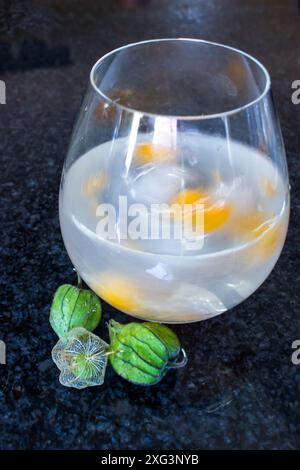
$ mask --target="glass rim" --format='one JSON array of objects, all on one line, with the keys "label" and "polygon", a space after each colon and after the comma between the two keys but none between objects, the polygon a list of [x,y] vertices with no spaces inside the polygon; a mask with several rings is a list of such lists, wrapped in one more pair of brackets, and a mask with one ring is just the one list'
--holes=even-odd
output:
[{"label": "glass rim", "polygon": [[[252,106],[262,100],[271,89],[271,79],[267,68],[257,59],[251,55],[237,48],[228,45],[201,39],[180,37],[178,38],[164,38],[152,39],[130,43],[112,50],[101,57],[95,62],[90,72],[90,83],[95,92],[99,94],[105,101],[119,109],[126,112],[143,116],[147,116],[155,118],[162,117],[177,120],[204,120],[209,119],[222,118],[236,114]],[[220,113],[193,115],[173,115],[154,113],[144,111],[120,104],[115,100],[106,95],[96,84],[95,79],[95,74],[99,65],[107,58],[112,55],[123,50],[140,45],[145,45],[150,43],[171,42],[177,42],[182,41],[207,44],[212,46],[216,46],[228,50],[233,51],[255,63],[263,73],[265,78],[265,85],[263,90],[257,98],[248,102],[242,106],[231,109]]]}]

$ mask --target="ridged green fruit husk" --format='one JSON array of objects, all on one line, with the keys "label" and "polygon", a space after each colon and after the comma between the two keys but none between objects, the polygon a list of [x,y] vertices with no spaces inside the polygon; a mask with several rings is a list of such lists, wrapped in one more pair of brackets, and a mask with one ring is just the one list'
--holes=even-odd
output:
[{"label": "ridged green fruit husk", "polygon": [[180,344],[178,338],[170,329],[163,325],[145,322],[146,323],[137,323],[133,322],[126,325],[122,325],[111,319],[108,326],[110,338],[109,359],[112,366],[117,373],[125,379],[133,383],[143,385],[152,385],[160,381],[170,367],[170,362],[175,361],[178,357],[180,350]]},{"label": "ridged green fruit husk", "polygon": [[165,345],[167,347],[169,355],[169,361],[176,361],[180,353],[181,346],[178,338],[176,334],[169,328],[162,324],[151,322],[146,322],[142,324],[153,332]]},{"label": "ridged green fruit husk", "polygon": [[82,327],[89,331],[93,331],[97,326],[101,319],[101,304],[99,299],[94,292],[78,288],[69,284],[64,284],[58,288],[54,296],[50,314],[50,324],[59,337],[61,338],[74,328]]}]

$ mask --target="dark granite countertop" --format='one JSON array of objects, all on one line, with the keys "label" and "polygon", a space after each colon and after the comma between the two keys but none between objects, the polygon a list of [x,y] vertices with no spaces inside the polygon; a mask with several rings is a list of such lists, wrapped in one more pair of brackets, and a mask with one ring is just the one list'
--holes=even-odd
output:
[{"label": "dark granite countertop", "polygon": [[[1,151],[1,293],[0,336],[7,344],[7,364],[0,367],[0,448],[5,449],[268,449],[300,449],[300,367],[291,363],[292,341],[300,339],[299,242],[300,195],[299,191],[300,107],[291,103],[291,82],[300,78],[300,16],[296,0],[152,0],[145,1],[65,0],[40,0],[10,1],[2,0],[0,8],[0,78],[6,82],[7,105],[0,105]],[[194,37],[225,43],[242,49],[257,57],[269,68],[286,146],[292,191],[292,212],[288,238],[281,257],[269,278],[250,298],[229,312],[203,323],[175,327],[191,358],[187,367],[169,375],[158,385],[146,389],[132,385],[119,378],[109,368],[104,386],[80,391],[64,388],[58,384],[58,372],[49,355],[57,339],[48,322],[50,301],[55,290],[61,283],[74,281],[72,267],[62,241],[58,218],[58,190],[61,170],[75,116],[87,84],[90,67],[104,53],[126,43],[157,37]],[[104,320],[112,316],[122,321],[129,319],[104,303]],[[106,330],[103,322],[99,331]]]}]

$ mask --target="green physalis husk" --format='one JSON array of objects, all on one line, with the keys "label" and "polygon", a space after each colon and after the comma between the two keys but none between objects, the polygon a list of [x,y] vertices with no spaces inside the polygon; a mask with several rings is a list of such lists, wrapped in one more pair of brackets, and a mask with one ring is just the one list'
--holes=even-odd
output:
[{"label": "green physalis husk", "polygon": [[[136,384],[143,385],[151,385],[159,382],[170,368],[185,366],[186,362],[186,357],[185,352],[181,349],[179,340],[174,332],[164,325],[150,322],[140,323],[133,322],[126,325],[122,325],[111,319],[108,325],[110,338],[111,343],[109,349],[110,354],[109,359],[112,366],[117,373],[125,379]],[[181,350],[184,356],[182,363],[177,362]]]},{"label": "green physalis husk", "polygon": [[99,323],[101,318],[101,304],[99,299],[94,292],[76,287],[69,284],[64,284],[58,288],[54,296],[50,314],[50,324],[59,337],[60,338],[64,337],[71,329],[78,327],[82,327],[89,331],[93,331]]}]

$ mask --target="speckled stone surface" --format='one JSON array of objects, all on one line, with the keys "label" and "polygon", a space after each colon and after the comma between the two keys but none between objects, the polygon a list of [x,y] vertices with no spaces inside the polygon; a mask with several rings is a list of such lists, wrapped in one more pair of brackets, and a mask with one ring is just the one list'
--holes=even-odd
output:
[{"label": "speckled stone surface", "polygon": [[[296,106],[291,103],[291,82],[300,78],[300,17],[297,2],[292,0],[175,0],[141,1],[139,6],[129,8],[130,1],[67,0],[1,1],[0,12],[0,79],[5,80],[7,89],[7,105],[0,105],[1,151],[1,293],[0,336],[7,344],[7,365],[0,365],[0,449],[267,449],[300,449],[300,367],[291,363],[292,341],[300,339],[299,244],[300,105]],[[63,388],[58,382],[58,372],[49,355],[57,339],[48,322],[49,308],[53,292],[62,282],[73,282],[72,267],[61,239],[58,217],[58,190],[61,170],[75,116],[87,83],[89,68],[101,55],[118,46],[143,39],[180,36],[202,38],[239,47],[260,59],[269,69],[286,145],[292,192],[292,212],[288,238],[281,257],[270,277],[249,299],[231,311],[209,321],[175,328],[190,355],[187,368],[169,374],[160,384],[149,389],[128,384],[108,369],[105,386],[80,391]],[[104,320],[97,331],[107,339],[105,322],[110,316],[125,322],[128,318],[104,304]]]}]

